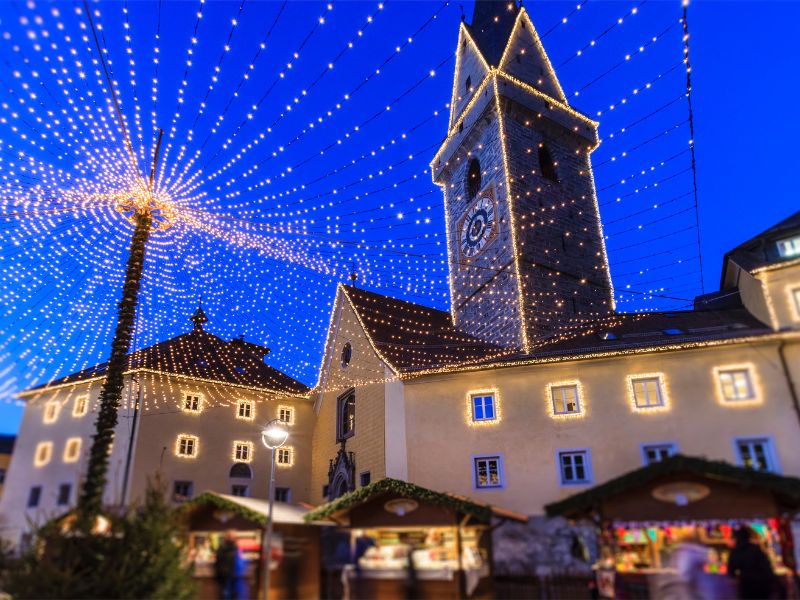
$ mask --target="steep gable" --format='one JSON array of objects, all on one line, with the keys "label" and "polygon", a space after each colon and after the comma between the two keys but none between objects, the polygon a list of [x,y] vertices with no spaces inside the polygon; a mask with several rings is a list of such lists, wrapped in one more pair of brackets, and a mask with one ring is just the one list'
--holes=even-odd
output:
[{"label": "steep gable", "polygon": [[456,61],[450,111],[450,121],[449,128],[452,128],[454,124],[484,79],[490,72],[490,67],[463,22],[459,30],[458,46],[456,52]]}]

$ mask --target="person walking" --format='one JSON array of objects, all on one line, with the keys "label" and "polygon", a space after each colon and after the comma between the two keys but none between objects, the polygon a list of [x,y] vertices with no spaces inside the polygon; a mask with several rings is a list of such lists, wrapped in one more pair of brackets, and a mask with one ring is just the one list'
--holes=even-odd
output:
[{"label": "person walking", "polygon": [[745,525],[737,530],[735,534],[735,546],[731,552],[728,559],[727,571],[729,576],[736,579],[738,586],[738,597],[743,600],[756,599],[766,599],[772,597],[775,581],[774,575],[769,558],[759,545],[754,542],[755,534],[751,528]]},{"label": "person walking", "polygon": [[243,561],[233,532],[229,530],[225,534],[216,552],[215,569],[215,574],[218,585],[221,600],[238,600],[241,596],[240,584],[243,573]]}]

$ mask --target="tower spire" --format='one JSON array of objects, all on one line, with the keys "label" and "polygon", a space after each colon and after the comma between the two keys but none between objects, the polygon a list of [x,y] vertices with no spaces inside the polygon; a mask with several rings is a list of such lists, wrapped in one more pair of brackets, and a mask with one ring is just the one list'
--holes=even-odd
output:
[{"label": "tower spire", "polygon": [[209,321],[202,307],[202,295],[201,295],[198,303],[198,307],[189,319],[189,320],[193,322],[194,330],[203,330],[203,325]]}]

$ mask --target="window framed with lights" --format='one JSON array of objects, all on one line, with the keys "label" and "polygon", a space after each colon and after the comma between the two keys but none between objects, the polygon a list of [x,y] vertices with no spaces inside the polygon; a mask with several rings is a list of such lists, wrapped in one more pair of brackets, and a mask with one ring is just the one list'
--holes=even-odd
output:
[{"label": "window framed with lights", "polygon": [[355,394],[355,388],[351,388],[337,398],[337,442],[340,442],[355,435],[355,403],[356,399]]},{"label": "window framed with lights", "polygon": [[41,467],[47,465],[52,458],[53,448],[53,444],[50,440],[43,442],[39,442],[36,447],[34,454],[34,465],[37,467]]},{"label": "window framed with lights", "polygon": [[628,381],[629,392],[632,408],[637,411],[652,411],[665,410],[667,407],[667,396],[664,384],[664,378],[662,374],[658,373],[654,374],[644,374],[629,376]]},{"label": "window framed with lights", "polygon": [[566,382],[551,384],[548,386],[550,403],[553,416],[561,416],[580,415],[583,409],[582,405],[581,390],[579,382],[575,381],[570,381]]},{"label": "window framed with lights", "polygon": [[800,235],[794,235],[777,241],[776,244],[779,256],[785,259],[800,257]]},{"label": "window framed with lights", "polygon": [[720,400],[724,403],[738,403],[758,400],[757,396],[753,368],[749,365],[734,365],[730,366],[718,367],[714,369]]},{"label": "window framed with lights", "polygon": [[56,422],[59,414],[61,405],[57,400],[51,400],[46,402],[44,407],[43,420],[44,424],[52,424]]},{"label": "window framed with lights", "polygon": [[233,444],[233,448],[232,457],[235,462],[248,463],[253,461],[254,443],[247,441],[235,441]]},{"label": "window framed with lights", "polygon": [[291,447],[280,447],[275,450],[275,459],[278,466],[288,467],[293,465],[294,455],[294,449]]},{"label": "window framed with lights", "polygon": [[484,455],[472,455],[472,464],[473,489],[477,490],[484,489],[501,489],[505,487],[505,478],[502,454],[488,454]]},{"label": "window framed with lights", "polygon": [[580,449],[566,449],[557,451],[557,459],[560,481],[561,486],[567,486],[589,484],[593,482],[593,477],[590,450],[586,448]]},{"label": "window framed with lights", "polygon": [[182,434],[177,436],[175,450],[176,455],[181,458],[196,458],[199,448],[199,437],[192,435]]},{"label": "window framed with lights", "polygon": [[497,406],[497,394],[493,391],[480,391],[469,393],[471,420],[475,423],[482,423],[493,422],[498,419]]},{"label": "window framed with lights", "polygon": [[760,437],[735,438],[734,442],[735,454],[739,465],[746,468],[758,471],[769,472],[779,472],[776,455],[772,438],[768,436]]},{"label": "window framed with lights", "polygon": [[88,413],[89,403],[89,397],[87,394],[83,394],[76,397],[73,404],[72,416],[76,418],[84,416]]},{"label": "window framed with lights", "polygon": [[673,442],[655,442],[651,443],[646,443],[641,445],[641,449],[642,465],[647,466],[659,462],[677,453],[677,444]]},{"label": "window framed with lights", "polygon": [[202,411],[203,405],[203,395],[195,392],[185,392],[183,395],[182,411],[189,413],[198,414]]},{"label": "window framed with lights", "polygon": [[294,408],[286,405],[282,405],[278,407],[278,419],[283,423],[287,425],[293,425],[295,416]]},{"label": "window framed with lights", "polygon": [[237,404],[237,418],[245,420],[255,420],[255,404],[253,401],[245,400],[240,400]]},{"label": "window framed with lights", "polygon": [[63,461],[66,463],[74,463],[79,460],[82,443],[82,439],[79,437],[72,437],[66,441],[63,454]]}]

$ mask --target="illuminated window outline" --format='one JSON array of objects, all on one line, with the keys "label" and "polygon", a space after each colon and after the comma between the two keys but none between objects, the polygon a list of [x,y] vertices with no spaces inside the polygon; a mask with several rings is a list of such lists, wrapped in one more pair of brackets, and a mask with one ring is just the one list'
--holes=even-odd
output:
[{"label": "illuminated window outline", "polygon": [[[627,376],[628,390],[629,398],[632,409],[636,412],[660,412],[669,410],[669,396],[664,375],[663,373],[644,373]],[[636,384],[655,380],[657,382],[656,395],[658,402],[653,404],[649,403],[649,391],[647,395],[648,404],[640,404],[637,397],[636,390]]]},{"label": "illuminated window outline", "polygon": [[474,422],[496,421],[497,417],[497,412],[495,408],[495,394],[491,392],[479,392],[470,394],[471,404],[471,417]]},{"label": "illuminated window outline", "polygon": [[[583,416],[584,412],[583,390],[580,381],[575,380],[550,383],[547,387],[547,395],[549,406],[549,411],[552,417],[557,418],[563,418]],[[574,399],[576,410],[566,410],[567,402],[563,392],[568,389],[574,389],[575,393]],[[559,402],[564,410],[558,410],[556,406]],[[556,392],[561,392],[561,397],[556,399]]]},{"label": "illuminated window outline", "polygon": [[82,439],[79,437],[72,437],[67,439],[65,444],[62,458],[64,463],[74,463],[79,461],[82,444]]},{"label": "illuminated window outline", "polygon": [[233,442],[232,458],[235,462],[248,463],[253,462],[254,446],[253,442],[247,441],[237,441],[239,440]]},{"label": "illuminated window outline", "polygon": [[237,419],[247,420],[251,421],[255,419],[255,402],[248,400],[241,400],[237,402],[237,406],[236,413]]},{"label": "illuminated window outline", "polygon": [[294,448],[290,446],[284,446],[276,449],[275,455],[276,465],[280,467],[291,467],[294,463]]},{"label": "illuminated window outline", "polygon": [[175,450],[175,455],[181,458],[193,459],[197,457],[199,450],[199,439],[196,435],[183,434],[179,434],[176,439]]},{"label": "illuminated window outline", "polygon": [[[750,362],[745,364],[733,364],[714,367],[713,372],[718,399],[721,404],[727,406],[737,406],[761,404],[762,398],[759,392],[760,388],[756,373],[754,367]],[[735,375],[745,374],[747,389],[749,393],[745,396],[729,395],[728,392],[737,388],[735,380]]]},{"label": "illuminated window outline", "polygon": [[[471,459],[473,486],[473,490],[493,490],[505,488],[506,483],[505,479],[503,455],[500,453],[487,454],[473,455]],[[483,465],[485,467],[487,476],[487,483],[483,484],[480,483],[480,470]],[[496,483],[488,483],[488,480],[492,473],[491,463],[494,462],[494,469],[497,479]]]},{"label": "illuminated window outline", "polygon": [[[468,391],[466,395],[465,414],[466,423],[471,426],[487,426],[495,425],[500,422],[502,415],[501,395],[497,388],[487,388],[485,389],[477,389]],[[492,396],[492,405],[494,416],[490,418],[477,419],[475,413],[475,404],[474,399],[480,397],[487,397]]]},{"label": "illuminated window outline", "polygon": [[82,394],[75,397],[73,404],[72,416],[76,418],[84,416],[88,413],[89,403],[89,394]]},{"label": "illuminated window outline", "polygon": [[50,400],[45,403],[44,411],[43,416],[43,423],[47,424],[51,424],[57,421],[61,406],[59,400]]},{"label": "illuminated window outline", "polygon": [[39,442],[36,447],[34,454],[34,466],[39,467],[45,466],[51,461],[53,452],[53,441],[46,441],[44,442]]},{"label": "illuminated window outline", "polygon": [[286,405],[279,405],[277,410],[278,418],[281,422],[287,425],[293,425],[295,421],[295,412],[293,407]]},{"label": "illuminated window outline", "polygon": [[181,408],[183,412],[191,414],[197,414],[202,413],[204,401],[204,395],[198,392],[185,391],[187,392],[183,392],[182,398]]}]

